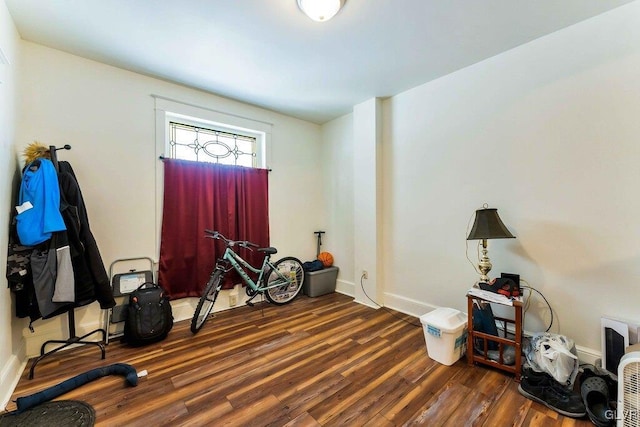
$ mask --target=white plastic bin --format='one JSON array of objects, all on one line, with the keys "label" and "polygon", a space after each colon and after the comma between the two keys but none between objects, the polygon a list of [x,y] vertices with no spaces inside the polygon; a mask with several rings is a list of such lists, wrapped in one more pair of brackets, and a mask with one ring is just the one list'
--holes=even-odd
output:
[{"label": "white plastic bin", "polygon": [[445,365],[450,366],[460,359],[466,353],[467,331],[467,315],[457,310],[450,308],[438,308],[420,317],[423,328],[427,350],[429,357],[434,360]]}]

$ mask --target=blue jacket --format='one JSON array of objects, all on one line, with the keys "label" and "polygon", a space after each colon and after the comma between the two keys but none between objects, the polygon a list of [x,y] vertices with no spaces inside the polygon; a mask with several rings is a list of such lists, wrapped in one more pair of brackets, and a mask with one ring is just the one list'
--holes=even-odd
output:
[{"label": "blue jacket", "polygon": [[23,174],[19,197],[19,207],[22,211],[17,216],[17,231],[21,244],[27,246],[34,246],[50,239],[53,232],[66,230],[60,210],[60,193],[57,174],[52,162],[47,159],[38,159],[27,166]]}]

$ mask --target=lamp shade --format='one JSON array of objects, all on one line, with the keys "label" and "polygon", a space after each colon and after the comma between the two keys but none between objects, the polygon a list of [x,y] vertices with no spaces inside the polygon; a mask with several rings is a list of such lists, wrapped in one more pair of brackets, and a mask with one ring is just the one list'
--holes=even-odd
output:
[{"label": "lamp shade", "polygon": [[315,21],[322,22],[331,19],[340,10],[343,5],[345,0],[297,0],[299,8],[310,18]]},{"label": "lamp shade", "polygon": [[511,238],[515,238],[501,220],[495,208],[485,208],[476,210],[476,215],[474,224],[467,240],[481,240],[488,239]]}]

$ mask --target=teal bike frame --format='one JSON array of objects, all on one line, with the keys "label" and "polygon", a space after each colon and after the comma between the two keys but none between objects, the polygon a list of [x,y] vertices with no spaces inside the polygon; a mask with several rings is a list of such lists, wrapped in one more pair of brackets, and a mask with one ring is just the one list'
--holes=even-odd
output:
[{"label": "teal bike frame", "polygon": [[[191,331],[195,334],[201,329],[211,312],[218,296],[222,289],[224,275],[233,269],[238,273],[246,286],[245,290],[249,299],[245,301],[247,305],[254,306],[251,302],[257,295],[264,295],[268,302],[278,305],[290,303],[302,290],[304,282],[304,269],[301,262],[295,257],[284,257],[273,263],[270,260],[271,256],[277,253],[276,247],[262,247],[248,241],[235,241],[228,239],[217,231],[205,230],[206,237],[225,241],[225,249],[223,255],[218,259],[195,309],[191,324]],[[261,268],[254,267],[233,250],[234,245],[251,250],[255,247],[257,252],[265,253]],[[248,272],[256,273],[258,277],[254,283]]]},{"label": "teal bike frame", "polygon": [[[261,268],[257,269],[250,264],[228,246],[227,246],[222,258],[217,263],[216,268],[226,273],[231,269],[220,264],[225,261],[228,262],[241,277],[245,283],[255,291],[259,292],[288,283],[290,279],[286,277],[278,271],[270,261],[270,254],[265,255]],[[276,273],[281,280],[282,281],[275,281],[270,284],[267,283],[264,276],[267,269],[266,267],[270,267],[270,272]],[[243,267],[248,269],[254,273],[259,274],[256,284],[251,278],[243,268]],[[266,284],[260,287],[260,283]]]}]

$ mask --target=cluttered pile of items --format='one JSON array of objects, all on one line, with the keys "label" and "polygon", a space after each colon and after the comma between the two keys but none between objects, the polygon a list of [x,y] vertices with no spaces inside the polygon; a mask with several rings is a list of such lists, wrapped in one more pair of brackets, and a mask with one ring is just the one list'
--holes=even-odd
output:
[{"label": "cluttered pile of items", "polygon": [[[535,333],[523,340],[522,351],[524,358],[520,383],[518,389],[521,394],[567,417],[578,418],[588,417],[593,424],[600,427],[614,426],[617,418],[618,388],[617,376],[606,370],[593,365],[580,364],[574,341],[566,336],[547,332]],[[519,284],[510,279],[501,278],[479,284],[480,289],[470,293],[480,294],[488,300],[497,299],[502,303],[504,298],[513,301],[520,301],[521,295]],[[498,329],[490,304],[474,304],[473,329],[488,334],[498,336]],[[500,355],[497,343],[486,340],[486,357],[495,361],[501,360],[505,364],[515,364],[515,347],[507,346]],[[482,339],[475,339],[472,344],[475,353],[484,353],[485,345]],[[493,297],[486,293],[494,293]]]},{"label": "cluttered pile of items", "polygon": [[[499,217],[496,209],[485,205],[476,211],[475,222],[466,240],[478,240],[482,242],[478,247],[482,253],[476,271],[482,275],[476,286],[468,291],[470,328],[469,360],[491,364],[516,374],[516,379],[520,378],[519,393],[565,416],[576,418],[588,417],[593,424],[600,427],[614,426],[618,420],[625,426],[640,426],[640,348],[632,346],[627,337],[612,333],[608,339],[603,336],[603,368],[579,362],[574,341],[565,335],[549,333],[553,320],[553,310],[542,293],[530,286],[524,286],[530,293],[536,291],[550,307],[551,321],[545,332],[534,333],[528,338],[522,338],[522,292],[519,275],[502,274],[501,278],[490,280],[488,274],[492,267],[488,255],[487,240],[515,238]],[[498,328],[496,321],[508,320],[493,316],[490,302],[516,307],[515,334],[508,330],[506,321],[502,326],[504,338],[498,336]],[[614,347],[615,361],[609,363],[609,347]],[[620,327],[623,333],[627,331],[628,326],[623,322]],[[507,333],[512,333],[513,340],[507,339]],[[522,355],[524,360],[521,367],[520,362]],[[640,335],[639,325],[636,334]]]}]

